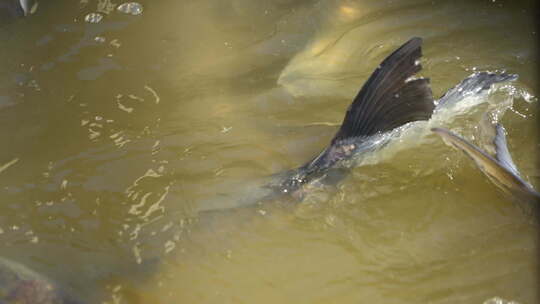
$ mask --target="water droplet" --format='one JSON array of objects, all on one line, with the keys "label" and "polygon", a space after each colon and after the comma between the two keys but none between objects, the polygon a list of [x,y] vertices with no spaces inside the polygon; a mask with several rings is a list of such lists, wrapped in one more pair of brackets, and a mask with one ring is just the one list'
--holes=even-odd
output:
[{"label": "water droplet", "polygon": [[120,5],[117,8],[118,11],[127,14],[134,15],[138,15],[142,14],[143,10],[143,9],[142,5],[136,2],[128,2]]},{"label": "water droplet", "polygon": [[110,41],[110,45],[116,48],[119,48],[121,45],[120,41],[117,39],[112,39],[114,40]]},{"label": "water droplet", "polygon": [[85,21],[89,23],[98,23],[103,19],[103,15],[99,13],[90,13],[85,16]]},{"label": "water droplet", "polygon": [[176,244],[172,241],[171,242],[170,240],[166,242],[164,246],[165,248],[165,253],[168,253],[172,251],[173,250],[174,250]]}]

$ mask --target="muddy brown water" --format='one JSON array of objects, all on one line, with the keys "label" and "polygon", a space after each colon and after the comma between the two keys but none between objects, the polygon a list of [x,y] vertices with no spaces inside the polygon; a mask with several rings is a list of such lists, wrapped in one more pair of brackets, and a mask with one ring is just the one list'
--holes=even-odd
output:
[{"label": "muddy brown water", "polygon": [[[114,10],[116,1],[41,1],[35,15],[0,26],[0,256],[23,264],[63,286],[89,303],[485,303],[497,298],[524,303],[539,303],[538,223],[488,181],[461,152],[452,149],[426,130],[436,126],[449,128],[472,139],[483,112],[492,108],[507,109],[501,119],[508,132],[509,148],[525,179],[540,187],[537,157],[538,63],[533,1],[245,1],[142,1],[143,14],[132,16]],[[205,212],[257,189],[260,179],[300,165],[315,155],[327,144],[341,121],[349,102],[368,76],[386,55],[413,36],[424,37],[422,75],[430,78],[436,97],[475,71],[502,70],[519,74],[518,82],[499,86],[474,104],[419,126],[368,158],[332,191],[315,189],[300,205],[289,206],[284,202],[257,207]],[[88,13],[102,13],[103,19],[96,24],[84,21]]]}]

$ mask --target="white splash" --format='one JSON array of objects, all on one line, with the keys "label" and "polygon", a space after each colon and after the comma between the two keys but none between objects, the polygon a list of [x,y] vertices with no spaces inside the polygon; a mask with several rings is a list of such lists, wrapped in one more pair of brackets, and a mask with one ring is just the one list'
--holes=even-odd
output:
[{"label": "white splash", "polygon": [[129,2],[121,4],[117,7],[117,11],[127,14],[132,15],[141,15],[143,11],[143,9],[142,5],[136,2]]},{"label": "white splash", "polygon": [[90,13],[86,15],[84,20],[89,23],[98,23],[102,21],[103,17],[103,15],[99,13]]},{"label": "white splash", "polygon": [[4,171],[10,167],[11,166],[18,162],[19,159],[17,158],[14,159],[5,164],[0,166],[0,173]]}]

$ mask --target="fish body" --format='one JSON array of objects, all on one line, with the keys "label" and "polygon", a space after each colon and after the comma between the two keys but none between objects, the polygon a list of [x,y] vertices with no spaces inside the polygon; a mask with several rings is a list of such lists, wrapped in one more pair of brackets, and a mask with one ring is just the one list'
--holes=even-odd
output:
[{"label": "fish body", "polygon": [[358,156],[378,149],[391,140],[393,132],[411,122],[429,120],[435,108],[433,97],[428,78],[415,78],[415,74],[423,68],[420,63],[422,39],[415,37],[406,42],[381,62],[364,84],[348,108],[342,123],[327,147],[315,157],[298,168],[276,174],[263,181],[254,181],[254,185],[248,185],[251,181],[242,184],[232,197],[223,196],[199,203],[197,212],[216,211],[250,206],[271,201],[300,202],[311,189],[334,185],[346,176],[350,168],[354,167]]},{"label": "fish body", "polygon": [[420,63],[422,38],[412,38],[391,54],[378,66],[365,83],[348,108],[342,123],[327,147],[315,157],[298,168],[279,173],[271,177],[269,181],[252,181],[256,184],[247,186],[245,182],[229,201],[222,196],[216,201],[203,201],[197,211],[207,211],[228,209],[279,200],[298,202],[303,200],[307,194],[313,190],[335,185],[346,177],[351,168],[355,167],[366,154],[380,149],[397,137],[409,123],[430,120],[433,114],[447,111],[452,112],[453,107],[460,105],[469,97],[480,97],[496,83],[515,80],[517,75],[503,73],[481,72],[474,73],[449,90],[437,100],[434,100],[428,78],[414,78],[422,67]]},{"label": "fish body", "polygon": [[449,90],[437,100],[433,99],[428,79],[422,78],[415,79],[413,75],[422,69],[419,60],[421,56],[421,39],[413,38],[385,59],[368,80],[358,94],[349,108],[342,124],[339,130],[332,140],[329,146],[316,157],[299,168],[288,172],[287,176],[278,184],[272,186],[279,192],[290,194],[301,199],[305,193],[302,186],[309,183],[334,184],[345,177],[349,169],[355,166],[355,159],[366,153],[376,151],[392,140],[404,125],[410,122],[425,120],[429,120],[433,114],[450,109],[469,97],[479,97],[490,90],[494,84],[516,80],[518,76],[514,74],[487,72],[478,72],[474,73]]},{"label": "fish body", "polygon": [[0,257],[0,304],[74,304],[81,303],[72,299],[52,281],[23,265],[19,263]]}]

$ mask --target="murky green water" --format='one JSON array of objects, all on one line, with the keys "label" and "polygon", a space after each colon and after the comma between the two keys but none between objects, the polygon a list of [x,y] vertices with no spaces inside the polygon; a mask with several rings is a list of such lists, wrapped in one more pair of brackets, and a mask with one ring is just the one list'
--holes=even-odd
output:
[{"label": "murky green water", "polygon": [[[493,186],[463,154],[450,148],[421,126],[372,156],[332,192],[316,191],[300,205],[288,208],[280,204],[215,212],[198,212],[236,199],[262,178],[300,165],[318,153],[329,142],[354,94],[382,59],[412,36],[424,37],[423,75],[429,77],[437,97],[475,70],[504,70],[521,75],[518,82],[500,87],[478,104],[452,117],[441,116],[426,125],[448,127],[471,138],[485,109],[513,103],[501,120],[508,132],[510,150],[525,178],[539,188],[537,121],[538,63],[532,1],[247,1],[143,1],[143,14],[132,16],[110,9],[110,2],[89,0],[40,3],[36,14],[0,27],[0,78],[0,256],[20,262],[54,280],[88,303],[482,303],[496,296],[524,303],[539,303],[538,224]],[[105,18],[94,24],[83,21],[87,13],[100,12]]]}]

